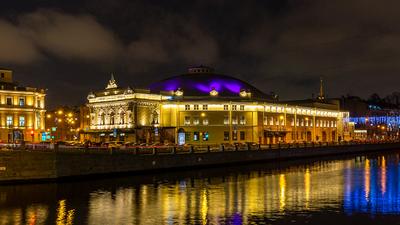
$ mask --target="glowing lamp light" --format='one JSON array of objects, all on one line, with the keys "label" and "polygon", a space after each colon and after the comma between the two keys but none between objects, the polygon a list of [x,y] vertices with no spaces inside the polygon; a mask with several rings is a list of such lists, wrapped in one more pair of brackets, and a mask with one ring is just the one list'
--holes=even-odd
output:
[{"label": "glowing lamp light", "polygon": [[175,95],[178,96],[183,96],[184,92],[183,94],[183,90],[180,89],[182,88],[178,88],[175,92]]},{"label": "glowing lamp light", "polygon": [[[281,115],[280,118],[280,120],[283,120],[284,118],[285,117]],[[307,119],[306,118],[306,120],[307,120]]]},{"label": "glowing lamp light", "polygon": [[207,115],[205,113],[201,113],[201,117],[205,117]]},{"label": "glowing lamp light", "polygon": [[251,95],[251,93],[246,91],[247,90],[241,90],[239,94],[241,98],[242,97],[250,97]]},{"label": "glowing lamp light", "polygon": [[211,92],[210,90],[210,95],[213,96],[218,96],[218,91],[214,88],[212,88]]}]

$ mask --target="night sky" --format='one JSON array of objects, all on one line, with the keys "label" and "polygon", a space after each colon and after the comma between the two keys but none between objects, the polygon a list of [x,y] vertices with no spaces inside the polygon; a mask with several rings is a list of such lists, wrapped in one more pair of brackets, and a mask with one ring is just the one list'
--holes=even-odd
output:
[{"label": "night sky", "polygon": [[113,71],[120,86],[145,87],[155,81],[185,72],[188,66],[202,64],[214,67],[217,72],[232,75],[247,81],[267,93],[273,91],[279,94],[281,99],[293,99],[310,98],[312,93],[317,93],[320,75],[326,80],[328,98],[348,94],[366,97],[375,92],[383,96],[398,90],[400,65],[400,1],[396,0],[314,0],[235,1],[213,0],[183,1],[167,0],[154,1],[108,0],[70,0],[66,1],[48,0],[12,0],[2,1],[0,9],[0,66],[13,69],[16,80],[25,85],[44,87],[48,89],[48,104],[50,108],[59,105],[73,105],[85,103],[88,92],[104,88]]}]

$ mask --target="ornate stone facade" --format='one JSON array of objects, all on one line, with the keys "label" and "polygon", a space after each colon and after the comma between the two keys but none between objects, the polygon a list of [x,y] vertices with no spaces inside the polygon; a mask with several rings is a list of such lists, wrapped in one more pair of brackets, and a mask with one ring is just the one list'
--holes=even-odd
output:
[{"label": "ornate stone facade", "polygon": [[90,128],[85,132],[91,134],[89,139],[93,141],[120,141],[138,143],[167,143],[205,145],[227,143],[250,143],[269,144],[283,142],[328,142],[345,140],[348,127],[348,113],[340,111],[339,105],[320,101],[316,103],[307,103],[301,102],[289,103],[277,102],[273,96],[269,96],[247,83],[229,76],[214,74],[211,69],[189,69],[189,74],[180,75],[154,84],[148,89],[119,88],[113,76],[104,90],[90,93],[88,97],[88,103],[90,119]]}]

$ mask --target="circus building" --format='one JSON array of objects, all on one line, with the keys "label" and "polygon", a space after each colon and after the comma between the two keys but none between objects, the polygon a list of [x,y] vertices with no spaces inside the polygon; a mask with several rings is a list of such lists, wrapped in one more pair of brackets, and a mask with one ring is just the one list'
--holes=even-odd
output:
[{"label": "circus building", "polygon": [[250,84],[234,77],[215,73],[213,69],[205,66],[189,68],[186,73],[151,84],[145,89],[120,88],[112,75],[105,90],[89,93],[88,98],[88,104],[90,121],[88,126],[85,130],[86,138],[95,141],[121,141],[137,143],[167,143],[200,145],[247,143],[270,144],[286,142],[330,142],[346,139],[344,134],[348,121],[348,113],[340,111],[338,106],[326,103],[322,104],[286,103],[280,103],[274,96],[266,94]]}]

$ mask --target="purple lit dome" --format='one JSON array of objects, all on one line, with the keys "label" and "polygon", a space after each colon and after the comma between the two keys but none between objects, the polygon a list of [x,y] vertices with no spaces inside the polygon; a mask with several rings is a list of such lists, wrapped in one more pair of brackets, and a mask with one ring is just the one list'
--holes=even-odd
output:
[{"label": "purple lit dome", "polygon": [[251,94],[251,98],[264,99],[270,99],[271,97],[265,94],[253,86],[239,79],[229,76],[214,73],[213,69],[203,66],[193,67],[188,69],[188,73],[168,78],[150,85],[149,88],[152,92],[156,93],[164,91],[176,91],[179,89],[183,92],[185,97],[201,97],[210,96],[210,92],[214,89],[218,92],[218,97],[227,97],[240,98],[240,92],[245,91]]}]

